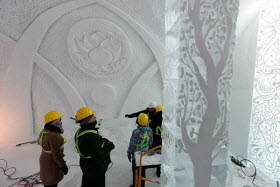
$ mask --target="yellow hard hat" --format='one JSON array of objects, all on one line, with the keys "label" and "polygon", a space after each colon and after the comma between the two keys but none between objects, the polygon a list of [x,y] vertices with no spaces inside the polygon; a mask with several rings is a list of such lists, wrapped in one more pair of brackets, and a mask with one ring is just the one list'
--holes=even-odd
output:
[{"label": "yellow hard hat", "polygon": [[77,111],[76,116],[78,122],[83,119],[88,117],[94,114],[95,112],[96,114],[95,110],[94,112],[88,107],[83,107],[81,108]]},{"label": "yellow hard hat", "polygon": [[146,126],[148,124],[148,120],[149,120],[147,115],[143,113],[140,113],[138,117],[138,123],[142,126]]},{"label": "yellow hard hat", "polygon": [[44,120],[45,118],[45,123],[48,123],[63,117],[63,116],[60,115],[59,112],[55,111],[51,111],[46,114]]},{"label": "yellow hard hat", "polygon": [[156,112],[162,111],[162,105],[158,105],[156,108]]}]

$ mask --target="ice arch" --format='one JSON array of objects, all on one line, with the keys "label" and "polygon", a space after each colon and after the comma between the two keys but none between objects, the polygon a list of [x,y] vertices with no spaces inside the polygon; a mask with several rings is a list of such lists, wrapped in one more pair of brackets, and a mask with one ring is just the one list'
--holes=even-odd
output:
[{"label": "ice arch", "polygon": [[[8,140],[18,141],[24,139],[28,139],[32,134],[32,128],[28,129],[24,128],[33,122],[32,115],[31,99],[30,95],[33,65],[34,67],[33,60],[37,52],[39,46],[49,27],[58,19],[66,13],[81,7],[97,3],[112,11],[128,22],[131,27],[141,36],[148,45],[154,54],[160,68],[162,74],[162,65],[164,61],[163,50],[164,49],[163,44],[157,41],[143,26],[121,10],[108,2],[96,0],[95,1],[89,0],[84,0],[82,1],[77,1],[66,3],[50,9],[38,16],[26,30],[16,44],[13,54],[8,64],[9,66],[6,71],[3,89],[3,104],[1,107],[1,124],[5,124],[5,128],[1,128],[0,136],[1,135],[0,143]],[[73,105],[72,108],[77,108],[85,104],[82,101]],[[52,68],[51,66],[47,66],[47,62],[43,65],[41,62],[41,66],[45,68]],[[19,132],[21,132],[20,136],[15,135],[15,129]],[[77,96],[77,92],[72,88],[73,93]],[[10,134],[8,138],[5,134]],[[59,76],[59,74],[55,76]]]}]

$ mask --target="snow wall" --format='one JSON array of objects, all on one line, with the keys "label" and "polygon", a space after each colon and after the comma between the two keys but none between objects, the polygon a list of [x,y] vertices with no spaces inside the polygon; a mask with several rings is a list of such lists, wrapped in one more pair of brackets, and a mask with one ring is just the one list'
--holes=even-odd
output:
[{"label": "snow wall", "polygon": [[63,122],[65,129],[76,127],[73,121],[68,118],[74,115],[81,106],[88,106],[95,110],[97,118],[110,119],[124,118],[125,113],[130,113],[145,109],[152,100],[161,105],[163,84],[160,69],[163,57],[164,31],[164,1],[159,0],[153,1],[134,1],[110,0],[106,1],[90,0],[73,1],[61,0],[39,1],[1,1],[0,8],[1,19],[0,26],[0,53],[1,57],[0,80],[1,97],[0,108],[1,119],[0,124],[0,146],[12,142],[26,141],[38,134],[44,123],[44,115],[51,110],[56,110],[65,116]]},{"label": "snow wall", "polygon": [[[57,110],[65,116],[63,122],[65,129],[76,128],[74,122],[68,118],[74,115],[77,109],[82,106],[89,106],[97,111],[97,117],[107,119],[123,119],[124,114],[144,109],[152,100],[162,104],[162,92],[163,88],[162,73],[164,37],[164,10],[165,2],[161,0],[153,0],[131,1],[127,0],[87,1],[52,0],[46,1],[27,1],[5,0],[0,2],[0,143],[0,147],[22,141],[27,141],[36,137],[43,124],[43,115],[51,110]],[[256,53],[256,44],[258,20],[258,7],[253,5],[252,0],[242,0],[237,24],[235,53],[234,54],[232,92],[230,109],[231,115],[229,122],[230,149],[235,153],[247,157],[247,150],[251,107],[254,70]]]}]

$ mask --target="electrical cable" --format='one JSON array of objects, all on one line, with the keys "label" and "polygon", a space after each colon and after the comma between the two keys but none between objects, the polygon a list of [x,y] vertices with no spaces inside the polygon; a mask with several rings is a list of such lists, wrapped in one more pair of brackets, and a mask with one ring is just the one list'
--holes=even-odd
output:
[{"label": "electrical cable", "polygon": [[73,166],[79,166],[81,165],[74,164],[73,165],[69,165],[68,168],[71,168]]},{"label": "electrical cable", "polygon": [[[14,167],[7,168],[8,164],[7,161],[4,159],[0,159],[0,161],[4,161],[5,163],[5,167],[0,167],[3,171],[4,175],[8,177],[8,179],[13,181],[14,180],[18,180],[17,182],[9,186],[10,187],[11,187],[17,184],[18,186],[25,187],[32,187],[41,184],[39,177],[40,173],[38,172],[29,176],[25,177],[21,177],[13,178],[12,175],[14,175],[16,172],[16,168]],[[10,174],[6,173],[11,169],[14,169],[14,172]]]},{"label": "electrical cable", "polygon": [[[251,161],[242,157],[243,156],[237,156],[237,159],[235,159],[232,155],[231,158],[232,162],[239,166],[244,175],[251,178],[252,176],[253,180],[252,178],[252,184],[257,187],[261,187],[257,185],[256,186],[255,181],[254,183],[257,173],[257,172],[255,164]],[[254,169],[254,171],[252,175],[247,174],[244,172],[244,168],[248,167],[247,166],[247,162],[251,163],[253,165]],[[252,187],[249,185],[245,185],[242,187]],[[239,159],[240,158],[242,159]]]}]

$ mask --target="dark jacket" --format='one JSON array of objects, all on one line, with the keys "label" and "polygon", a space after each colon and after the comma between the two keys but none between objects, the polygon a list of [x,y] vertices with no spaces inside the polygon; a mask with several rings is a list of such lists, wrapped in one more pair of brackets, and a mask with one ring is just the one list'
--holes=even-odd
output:
[{"label": "dark jacket", "polygon": [[[47,151],[52,151],[52,154],[49,154],[43,151],[41,153],[40,160],[39,158],[40,168],[40,176],[43,185],[53,185],[57,184],[63,179],[64,175],[61,169],[65,164],[65,160],[63,159],[64,155],[63,153],[64,149],[59,148],[64,144],[64,140],[60,135],[60,129],[56,127],[48,125],[45,125],[44,131],[49,133],[43,135],[42,144],[43,149]],[[41,137],[42,133],[41,132],[39,137]]]},{"label": "dark jacket", "polygon": [[147,111],[149,110],[147,109],[145,110],[144,110],[134,113],[127,115],[131,118],[138,117],[140,113],[143,113],[148,115],[148,116],[150,120],[155,113],[155,111],[151,112]]},{"label": "dark jacket", "polygon": [[162,121],[162,111],[158,111],[160,112],[155,113],[151,119],[151,123],[150,126],[153,132],[153,143],[152,147],[155,147],[159,145],[162,145],[161,133]]},{"label": "dark jacket", "polygon": [[[78,146],[81,153],[85,156],[91,156],[91,158],[85,158],[81,156],[80,157],[80,166],[83,173],[87,178],[91,179],[95,179],[99,177],[104,176],[110,162],[110,149],[104,145],[102,149],[103,139],[100,135],[92,133],[86,133],[78,138]],[[86,125],[81,125],[81,127],[79,131],[79,134],[87,130],[94,130],[98,131],[98,128],[95,128],[97,122],[95,121],[91,123]],[[76,141],[76,134],[75,136],[75,143]],[[77,134],[78,130],[76,133]]]}]

